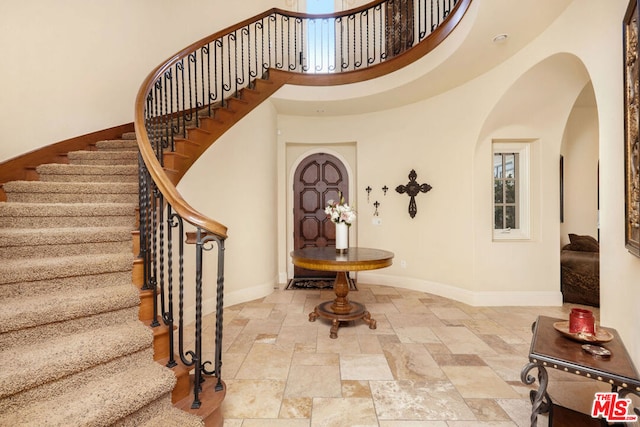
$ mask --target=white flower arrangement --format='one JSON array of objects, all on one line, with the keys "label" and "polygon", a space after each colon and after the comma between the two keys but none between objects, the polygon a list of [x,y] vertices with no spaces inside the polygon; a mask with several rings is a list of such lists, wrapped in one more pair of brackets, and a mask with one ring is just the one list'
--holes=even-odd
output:
[{"label": "white flower arrangement", "polygon": [[356,212],[352,207],[345,203],[344,198],[341,193],[339,195],[340,199],[337,203],[333,200],[329,200],[325,212],[331,220],[333,222],[337,224],[340,223],[345,223],[348,227],[355,221],[356,217]]}]

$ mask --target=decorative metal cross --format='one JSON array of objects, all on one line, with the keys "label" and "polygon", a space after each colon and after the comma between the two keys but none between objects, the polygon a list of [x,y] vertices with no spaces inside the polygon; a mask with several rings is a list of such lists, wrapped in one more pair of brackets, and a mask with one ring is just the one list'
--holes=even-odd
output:
[{"label": "decorative metal cross", "polygon": [[379,216],[378,209],[378,208],[380,205],[381,204],[377,201],[376,200],[374,204],[375,208],[374,216]]},{"label": "decorative metal cross", "polygon": [[414,218],[417,212],[417,207],[416,203],[415,198],[420,192],[425,193],[431,190],[433,188],[428,184],[418,184],[416,181],[417,177],[417,173],[412,169],[408,176],[409,177],[409,181],[407,185],[400,185],[396,187],[396,191],[401,194],[406,193],[410,196],[410,201],[408,211],[411,218]]}]

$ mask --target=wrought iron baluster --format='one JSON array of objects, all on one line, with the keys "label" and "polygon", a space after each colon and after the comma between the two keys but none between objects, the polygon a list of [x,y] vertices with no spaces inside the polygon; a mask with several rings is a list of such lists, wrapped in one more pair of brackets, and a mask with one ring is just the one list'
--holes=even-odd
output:
[{"label": "wrought iron baluster", "polygon": [[203,47],[203,54],[207,59],[203,58],[203,67],[204,67],[206,63],[206,73],[203,68],[203,94],[202,100],[205,104],[207,115],[208,117],[212,117],[211,92],[211,60],[210,43]]},{"label": "wrought iron baluster", "polygon": [[[157,223],[159,228],[159,259],[158,263],[159,277],[159,283],[157,284],[160,294],[160,309],[164,318],[164,313],[166,310],[165,270],[166,267],[165,262],[165,238],[164,234],[165,230],[164,211],[164,197],[161,192],[158,191],[158,206],[157,210],[158,214],[158,219]],[[160,326],[156,316],[151,326]]]},{"label": "wrought iron baluster", "polygon": [[[158,268],[158,226],[157,228],[158,220],[158,196],[159,192],[154,182],[152,186],[151,192],[152,196],[151,217],[152,242],[151,247],[151,258],[152,264],[150,282],[150,286],[153,291],[153,300],[158,302],[158,290],[157,286]],[[158,317],[158,305],[154,303],[153,318],[151,325],[153,327],[159,326]]]},{"label": "wrought iron baluster", "polygon": [[191,406],[192,409],[198,409],[201,405],[199,394],[201,390],[202,376],[202,313],[202,272],[203,238],[202,231],[199,227],[196,232],[196,258],[195,297],[195,345],[194,360],[195,364],[194,375],[194,399]]},{"label": "wrought iron baluster", "polygon": [[169,336],[169,359],[166,365],[169,368],[177,366],[174,354],[174,335],[173,331],[174,327],[173,304],[173,236],[172,229],[178,226],[179,217],[172,213],[171,205],[167,205],[167,253],[168,259],[167,264],[168,270],[167,275],[168,279],[167,282],[168,304],[162,315],[164,323],[167,327]]}]

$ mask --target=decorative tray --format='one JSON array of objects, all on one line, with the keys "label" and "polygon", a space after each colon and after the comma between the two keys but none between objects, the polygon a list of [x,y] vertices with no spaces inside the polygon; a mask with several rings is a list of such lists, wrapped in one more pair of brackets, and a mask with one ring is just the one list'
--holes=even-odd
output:
[{"label": "decorative tray", "polygon": [[573,340],[584,343],[603,343],[611,341],[613,339],[613,335],[609,332],[604,329],[598,327],[596,323],[596,334],[594,335],[586,333],[573,333],[569,332],[569,321],[562,321],[560,322],[555,322],[553,325],[556,330],[566,337]]}]

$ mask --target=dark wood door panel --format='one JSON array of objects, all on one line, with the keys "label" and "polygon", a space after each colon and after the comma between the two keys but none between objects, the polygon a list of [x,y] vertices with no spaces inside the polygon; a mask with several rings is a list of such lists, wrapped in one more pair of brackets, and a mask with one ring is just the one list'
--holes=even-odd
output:
[{"label": "dark wood door panel", "polygon": [[[340,193],[348,200],[348,177],[344,164],[334,156],[324,153],[318,153],[309,156],[302,161],[295,171],[293,188],[294,194],[294,249],[300,249],[306,247],[323,247],[335,245],[335,226],[327,217],[324,210],[330,200],[338,200]],[[336,273],[313,271],[294,266],[294,277],[333,277]]]}]

